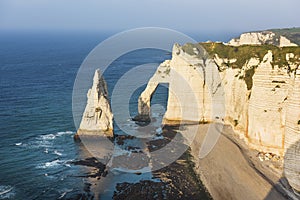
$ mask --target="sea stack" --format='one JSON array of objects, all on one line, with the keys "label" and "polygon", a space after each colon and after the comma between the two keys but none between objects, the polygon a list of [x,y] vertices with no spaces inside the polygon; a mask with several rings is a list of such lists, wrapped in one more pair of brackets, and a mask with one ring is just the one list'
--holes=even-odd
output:
[{"label": "sea stack", "polygon": [[101,135],[111,137],[113,137],[113,116],[109,102],[108,95],[107,85],[104,79],[99,70],[96,70],[94,75],[92,88],[88,90],[87,97],[87,104],[82,117],[81,123],[76,135],[78,136],[83,135]]}]

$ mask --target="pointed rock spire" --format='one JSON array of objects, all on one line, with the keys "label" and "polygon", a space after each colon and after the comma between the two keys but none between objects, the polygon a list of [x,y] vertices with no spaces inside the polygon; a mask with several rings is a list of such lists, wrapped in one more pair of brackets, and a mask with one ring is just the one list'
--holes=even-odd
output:
[{"label": "pointed rock spire", "polygon": [[79,129],[77,133],[79,135],[98,135],[100,134],[108,136],[113,136],[113,116],[109,102],[108,95],[107,85],[104,79],[99,70],[96,70],[94,75],[92,88],[88,90],[87,97],[87,104],[84,112],[82,118]]}]

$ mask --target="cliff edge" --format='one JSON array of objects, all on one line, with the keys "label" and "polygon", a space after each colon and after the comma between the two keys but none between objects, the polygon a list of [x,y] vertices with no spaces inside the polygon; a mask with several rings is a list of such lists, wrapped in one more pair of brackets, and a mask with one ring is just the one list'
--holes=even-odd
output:
[{"label": "cliff edge", "polygon": [[[163,123],[170,124],[212,122],[219,122],[231,125],[239,137],[244,140],[249,147],[264,153],[269,153],[278,155],[282,158],[288,145],[294,144],[300,135],[299,122],[300,107],[297,105],[300,101],[298,93],[298,67],[300,63],[300,47],[279,47],[272,45],[253,45],[231,46],[220,43],[201,43],[197,44],[173,45],[172,59],[164,62],[159,66],[139,100],[139,111],[142,116],[148,116],[150,109],[151,96],[158,84],[163,83],[169,83],[169,92],[167,108]],[[295,175],[299,175],[299,150],[292,152],[293,164],[287,165],[288,171],[287,176],[295,190],[299,190],[300,177]]]},{"label": "cliff edge", "polygon": [[234,46],[249,45],[265,45],[265,44],[278,46],[281,47],[294,46],[298,46],[300,41],[299,38],[299,33],[300,29],[298,28],[299,29],[293,28],[295,29],[276,29],[265,31],[248,32],[246,33],[241,34],[238,38],[231,39],[228,43],[228,45]]}]

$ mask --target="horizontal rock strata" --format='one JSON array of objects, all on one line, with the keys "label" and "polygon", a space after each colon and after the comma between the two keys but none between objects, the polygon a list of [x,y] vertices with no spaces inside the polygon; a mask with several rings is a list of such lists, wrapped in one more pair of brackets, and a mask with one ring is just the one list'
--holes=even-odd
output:
[{"label": "horizontal rock strata", "polygon": [[[299,146],[300,134],[299,130],[300,122],[300,114],[299,69],[296,70],[300,63],[299,47],[293,47],[281,48],[272,46],[268,52],[264,47],[254,46],[232,47],[216,43],[205,43],[201,44],[186,44],[182,46],[175,44],[173,48],[172,59],[166,61],[159,66],[156,72],[150,80],[146,89],[142,94],[139,100],[139,112],[141,116],[148,116],[150,112],[151,96],[159,83],[169,83],[169,94],[167,108],[164,118],[164,124],[170,124],[210,122],[224,122],[230,124],[238,134],[249,146],[262,152],[283,156],[285,151],[290,153],[286,155],[286,175],[295,190],[300,190],[300,169]],[[232,55],[238,55],[239,51],[247,56],[247,60],[243,57],[232,57]],[[272,38],[272,34],[266,37]],[[229,54],[228,58],[223,56]]]}]

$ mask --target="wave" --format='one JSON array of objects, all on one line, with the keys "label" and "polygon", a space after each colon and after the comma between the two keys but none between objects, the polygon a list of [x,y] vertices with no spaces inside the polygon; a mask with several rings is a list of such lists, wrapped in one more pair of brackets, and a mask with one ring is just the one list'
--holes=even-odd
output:
[{"label": "wave", "polygon": [[38,140],[47,141],[55,140],[58,136],[59,137],[66,135],[71,135],[75,133],[71,131],[66,131],[64,132],[58,132],[54,134],[50,133],[52,134],[40,135],[38,138]]},{"label": "wave", "polygon": [[70,160],[63,160],[57,159],[52,161],[51,161],[40,164],[36,166],[37,169],[41,169],[56,168],[62,166],[67,167],[71,167],[70,162],[74,161],[72,159]]},{"label": "wave", "polygon": [[51,168],[56,167],[64,163],[65,162],[58,159],[55,160],[41,164],[40,164],[35,168],[42,169]]},{"label": "wave", "polygon": [[0,185],[0,199],[9,199],[13,197],[14,195],[15,197],[14,187],[10,186],[9,185],[5,186]]},{"label": "wave", "polygon": [[54,150],[54,154],[60,156],[62,156],[62,153],[61,153],[56,150]]},{"label": "wave", "polygon": [[70,135],[74,134],[74,132],[72,131],[67,131],[63,132],[57,132],[56,134],[57,136]]},{"label": "wave", "polygon": [[42,135],[41,134],[40,139],[45,140],[52,140],[56,138],[56,135],[52,134],[48,134],[46,135]]},{"label": "wave", "polygon": [[40,139],[45,140],[53,140],[57,138],[58,137],[60,137],[66,135],[71,135],[75,133],[72,131],[65,131],[63,132],[58,132],[54,134],[50,133],[52,134],[41,135],[40,138]]},{"label": "wave", "polygon": [[34,141],[31,141],[27,143],[19,142],[14,144],[14,145],[24,147],[26,147],[30,149],[42,148],[46,148],[45,153],[48,153],[48,149],[54,146],[53,145],[53,144],[56,139],[65,135],[72,135],[75,133],[72,131],[66,131],[64,132],[58,132],[54,134],[53,133],[49,134],[41,135],[37,136]]}]

